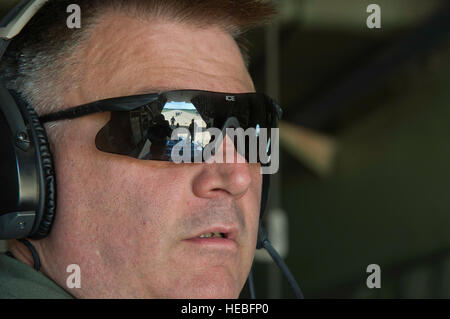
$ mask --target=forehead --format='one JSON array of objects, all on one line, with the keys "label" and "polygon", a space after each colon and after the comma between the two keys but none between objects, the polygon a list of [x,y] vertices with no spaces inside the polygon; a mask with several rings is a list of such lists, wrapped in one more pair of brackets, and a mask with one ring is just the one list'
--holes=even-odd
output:
[{"label": "forehead", "polygon": [[197,28],[187,23],[176,23],[159,20],[149,21],[140,20],[119,14],[108,14],[100,20],[99,24],[92,30],[92,35],[80,51],[81,64],[77,71],[81,72],[82,82],[79,86],[83,96],[89,100],[142,93],[152,90],[185,89],[196,89],[213,91],[241,93],[246,92],[254,92],[253,83],[247,71],[238,46],[230,35],[218,27]]}]

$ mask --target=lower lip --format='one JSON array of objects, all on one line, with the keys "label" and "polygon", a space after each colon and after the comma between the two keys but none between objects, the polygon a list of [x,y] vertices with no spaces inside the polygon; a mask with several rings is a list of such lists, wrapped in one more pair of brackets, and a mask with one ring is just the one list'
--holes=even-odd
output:
[{"label": "lower lip", "polygon": [[233,250],[237,249],[237,244],[235,241],[225,238],[204,238],[196,237],[198,238],[193,238],[186,240],[188,242],[201,247],[207,248],[224,249]]}]

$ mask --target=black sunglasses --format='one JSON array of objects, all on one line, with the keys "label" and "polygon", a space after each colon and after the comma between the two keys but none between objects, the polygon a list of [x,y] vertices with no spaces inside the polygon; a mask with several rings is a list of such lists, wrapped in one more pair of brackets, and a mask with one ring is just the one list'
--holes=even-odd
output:
[{"label": "black sunglasses", "polygon": [[[191,150],[190,154],[191,160],[198,159],[198,154],[202,153],[206,146],[217,140],[211,133],[211,129],[219,130],[224,133],[227,128],[241,129],[246,130],[250,129],[255,138],[259,140],[261,130],[266,129],[267,148],[264,155],[270,157],[270,148],[271,128],[278,128],[278,121],[282,114],[281,108],[269,97],[263,94],[253,93],[229,94],[195,90],[177,90],[151,94],[128,96],[102,100],[71,108],[66,110],[44,115],[39,118],[42,123],[78,118],[84,116],[101,112],[111,112],[110,121],[98,132],[95,142],[96,146],[100,151],[129,156],[140,159],[167,161],[173,161],[174,148],[181,154],[187,150]],[[252,136],[247,135],[244,149],[238,148],[247,161],[251,159],[249,146]],[[266,163],[257,156],[257,162]],[[232,138],[236,145],[238,139]]]}]

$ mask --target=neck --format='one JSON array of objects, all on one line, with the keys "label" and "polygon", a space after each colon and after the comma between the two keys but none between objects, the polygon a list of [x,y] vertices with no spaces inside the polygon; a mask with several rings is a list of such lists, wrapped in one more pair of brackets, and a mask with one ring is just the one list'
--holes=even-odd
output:
[{"label": "neck", "polygon": [[31,252],[29,248],[23,243],[16,240],[12,240],[8,242],[8,251],[10,251],[16,259],[29,266],[33,268],[34,268],[34,260]]}]

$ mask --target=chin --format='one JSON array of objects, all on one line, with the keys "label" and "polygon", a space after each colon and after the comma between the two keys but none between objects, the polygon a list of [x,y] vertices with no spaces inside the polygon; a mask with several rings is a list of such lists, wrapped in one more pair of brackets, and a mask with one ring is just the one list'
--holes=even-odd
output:
[{"label": "chin", "polygon": [[177,298],[190,299],[236,299],[238,298],[243,285],[237,282],[236,279],[229,275],[221,275],[219,271],[213,274],[197,276],[184,284],[184,291],[177,290]]},{"label": "chin", "polygon": [[228,289],[226,287],[218,286],[214,286],[212,285],[208,287],[195,287],[188,293],[181,298],[186,299],[237,299],[239,296],[239,292],[234,290]]}]

